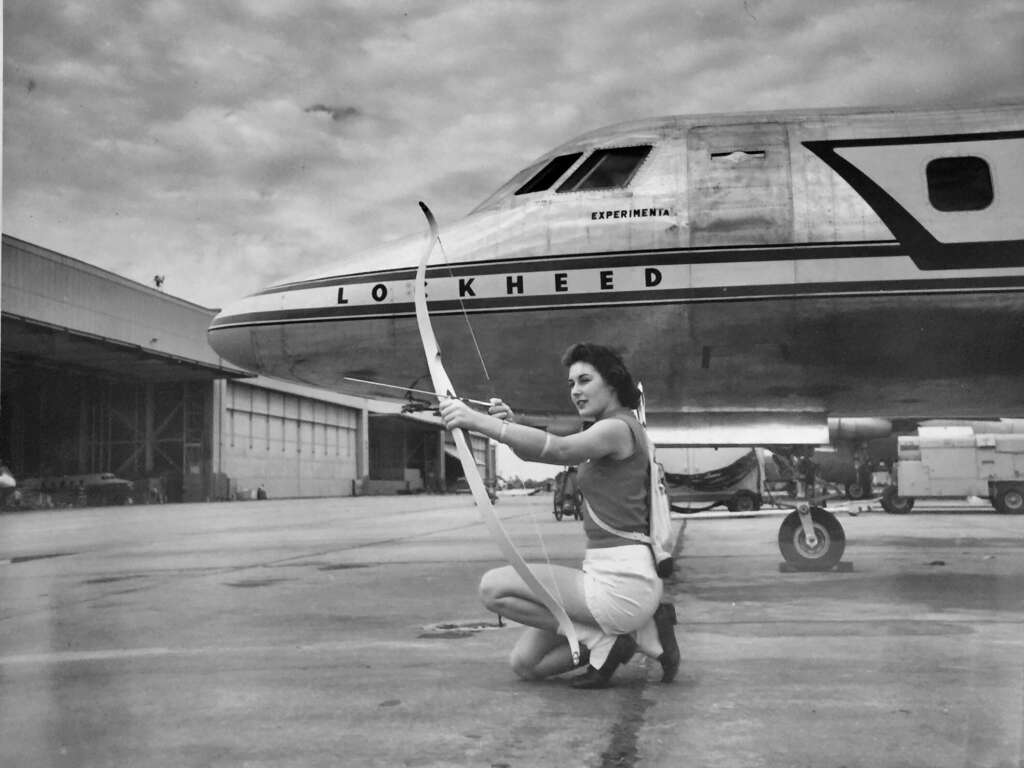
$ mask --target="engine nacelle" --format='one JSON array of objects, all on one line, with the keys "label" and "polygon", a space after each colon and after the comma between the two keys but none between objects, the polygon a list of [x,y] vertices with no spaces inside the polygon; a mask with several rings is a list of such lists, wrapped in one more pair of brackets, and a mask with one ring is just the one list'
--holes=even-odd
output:
[{"label": "engine nacelle", "polygon": [[828,418],[829,442],[834,443],[842,441],[864,441],[887,437],[892,434],[893,426],[891,421],[882,418],[862,417],[848,418]]}]

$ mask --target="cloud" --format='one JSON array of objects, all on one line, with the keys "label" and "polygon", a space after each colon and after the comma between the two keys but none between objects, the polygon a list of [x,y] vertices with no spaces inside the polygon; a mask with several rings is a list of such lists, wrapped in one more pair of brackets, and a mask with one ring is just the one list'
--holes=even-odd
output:
[{"label": "cloud", "polygon": [[356,108],[351,106],[337,107],[333,107],[320,104],[316,104],[304,109],[308,113],[326,113],[334,122],[341,122],[359,116],[361,112]]}]

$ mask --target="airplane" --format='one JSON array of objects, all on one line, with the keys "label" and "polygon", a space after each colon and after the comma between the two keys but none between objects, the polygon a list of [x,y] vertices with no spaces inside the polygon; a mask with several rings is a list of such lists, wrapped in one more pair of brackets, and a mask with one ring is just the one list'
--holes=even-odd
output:
[{"label": "airplane", "polygon": [[[427,271],[429,311],[447,368],[463,395],[485,396],[494,389],[526,419],[556,432],[579,428],[564,388],[558,357],[570,343],[588,339],[620,349],[645,386],[649,430],[657,446],[814,446],[873,432],[877,421],[1024,416],[1024,103],[964,108],[820,109],[657,117],[601,128],[568,141],[526,166],[461,220],[443,225]],[[209,342],[227,361],[259,373],[359,395],[373,391],[367,380],[414,386],[429,377],[412,307],[416,267],[428,241],[421,233],[362,254],[336,253],[324,267],[277,282],[222,309],[209,327]],[[823,570],[839,563],[846,536],[836,517],[807,498],[781,524],[778,543],[785,559],[799,570]]]}]

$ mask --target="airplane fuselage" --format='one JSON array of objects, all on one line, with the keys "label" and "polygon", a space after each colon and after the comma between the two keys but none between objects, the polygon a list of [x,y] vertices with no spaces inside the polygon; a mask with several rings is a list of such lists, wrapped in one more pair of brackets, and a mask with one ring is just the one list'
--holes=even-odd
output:
[{"label": "airplane fuselage", "polygon": [[[524,413],[571,413],[559,354],[574,341],[592,340],[619,348],[645,386],[650,414],[669,421],[681,414],[820,413],[914,418],[1024,416],[1024,111],[1021,105],[988,109],[915,111],[833,111],[660,118],[602,129],[558,147],[518,174],[463,220],[442,226],[443,253],[435,251],[427,273],[429,310],[447,367],[461,394],[473,397],[497,394]],[[374,391],[347,376],[415,387],[429,379],[413,311],[414,274],[428,240],[420,235],[358,257],[345,256],[314,273],[281,282],[222,310],[210,328],[210,343],[229,361],[261,373],[348,392]]]}]

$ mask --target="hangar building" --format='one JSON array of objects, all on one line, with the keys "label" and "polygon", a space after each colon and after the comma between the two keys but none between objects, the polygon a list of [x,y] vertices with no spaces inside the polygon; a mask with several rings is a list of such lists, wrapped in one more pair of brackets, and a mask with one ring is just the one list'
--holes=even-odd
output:
[{"label": "hangar building", "polygon": [[[252,375],[219,358],[206,341],[206,331],[216,312],[67,256],[3,234],[2,247],[0,313],[0,455],[20,481],[31,478],[58,485],[65,479],[108,472],[133,482],[133,500],[200,501],[254,497],[261,485],[272,498],[451,490],[462,474],[451,440],[432,413],[402,413],[402,401],[354,397]],[[487,481],[495,477],[494,447],[484,438],[473,437],[473,451]]]}]

